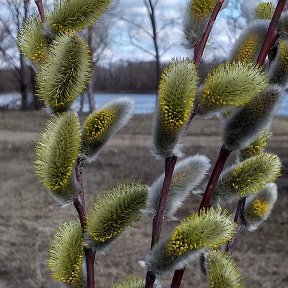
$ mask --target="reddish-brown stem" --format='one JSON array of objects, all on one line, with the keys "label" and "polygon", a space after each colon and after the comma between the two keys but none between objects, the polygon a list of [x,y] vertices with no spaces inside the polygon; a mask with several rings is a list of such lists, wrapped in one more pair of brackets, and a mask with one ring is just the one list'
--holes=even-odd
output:
[{"label": "reddish-brown stem", "polygon": [[285,7],[287,0],[279,0],[273,16],[268,29],[266,37],[264,41],[259,55],[257,60],[257,64],[261,66],[264,64],[266,58],[270,51],[270,50],[274,45],[278,37],[277,32],[277,27],[282,13]]},{"label": "reddish-brown stem", "polygon": [[[76,179],[78,183],[80,188],[79,193],[77,197],[74,201],[74,206],[78,213],[83,233],[84,233],[86,225],[86,220],[85,201],[84,197],[83,180],[83,157],[79,156],[77,159],[75,170],[76,175]],[[95,251],[94,253],[91,249],[84,247],[86,261],[87,271],[87,288],[95,288],[94,271]]]},{"label": "reddish-brown stem", "polygon": [[187,132],[187,131],[192,121],[196,115],[194,108],[191,112],[191,113],[188,120],[186,124],[185,131],[186,134]]},{"label": "reddish-brown stem", "polygon": [[203,197],[199,208],[199,212],[202,209],[208,209],[211,207],[212,203],[212,198],[220,175],[228,158],[232,151],[228,149],[223,145],[221,148],[218,158],[216,162],[209,181],[207,186]]},{"label": "reddish-brown stem", "polygon": [[42,0],[35,0],[35,3],[38,9],[39,15],[42,22],[45,20],[45,16],[43,3]]},{"label": "reddish-brown stem", "polygon": [[194,51],[194,63],[197,65],[199,65],[201,61],[205,48],[206,45],[213,26],[216,19],[220,11],[225,0],[219,0],[215,6],[205,30],[205,31],[201,39],[196,45]]},{"label": "reddish-brown stem", "polygon": [[185,268],[179,270],[175,270],[175,272],[172,280],[171,287],[172,288],[179,288],[181,284],[184,274],[185,270]]},{"label": "reddish-brown stem", "polygon": [[156,215],[153,220],[153,226],[152,235],[151,248],[155,246],[154,245],[158,243],[160,236],[163,220],[164,213],[167,199],[170,185],[172,178],[173,172],[177,159],[176,155],[171,157],[165,159],[165,175],[162,189],[158,208]]},{"label": "reddish-brown stem", "polygon": [[[165,159],[165,175],[158,207],[157,212],[153,220],[152,236],[151,245],[151,249],[159,242],[161,231],[166,203],[174,169],[176,164],[177,158],[176,156],[172,156]],[[156,278],[156,275],[151,271],[147,271],[146,277],[145,288],[153,288],[154,283]]]},{"label": "reddish-brown stem", "polygon": [[244,211],[246,199],[245,197],[239,199],[237,209],[236,211],[234,220],[237,224],[238,226],[236,234],[231,241],[228,242],[225,250],[228,254],[232,255],[232,251],[238,240],[243,229],[245,225],[244,215]]},{"label": "reddish-brown stem", "polygon": [[[228,149],[224,146],[222,146],[217,160],[216,162],[209,181],[208,183],[204,194],[199,208],[199,212],[202,209],[208,209],[211,207],[212,203],[212,198],[220,175],[228,158],[232,151]],[[175,271],[171,285],[171,288],[179,288],[185,271],[185,267],[181,269]]]}]

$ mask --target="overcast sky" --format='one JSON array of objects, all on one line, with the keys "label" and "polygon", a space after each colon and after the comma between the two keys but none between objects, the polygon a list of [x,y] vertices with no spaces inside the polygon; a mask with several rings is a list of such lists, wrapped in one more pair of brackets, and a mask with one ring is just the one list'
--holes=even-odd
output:
[{"label": "overcast sky", "polygon": [[[162,60],[167,61],[173,57],[183,57],[190,56],[191,52],[183,47],[184,40],[182,32],[182,22],[184,11],[187,1],[185,0],[159,0],[156,13],[158,29],[174,18],[174,25],[167,26],[159,35],[160,41],[160,47],[163,51],[171,45],[173,46],[162,55]],[[111,32],[113,43],[110,49],[107,53],[106,61],[112,57],[114,60],[123,59],[135,59],[144,60],[152,59],[151,55],[131,44],[132,40],[147,50],[153,51],[153,44],[144,31],[133,26],[124,21],[115,21]],[[221,12],[213,29],[211,37],[210,46],[206,51],[206,58],[211,58],[215,53],[225,58],[225,53],[228,53],[231,46],[231,42],[227,36],[228,31],[226,17],[231,14],[232,10],[228,8]],[[142,0],[121,0],[119,6],[115,12],[134,22],[143,26],[150,31],[149,21],[147,17],[147,12]],[[216,42],[219,50],[215,51],[214,47]]]},{"label": "overcast sky", "polygon": [[[111,17],[110,42],[109,48],[106,51],[102,62],[107,63],[122,60],[133,60],[148,61],[154,58],[148,51],[153,52],[153,43],[145,31],[115,17],[105,16],[110,20]],[[164,25],[165,27],[159,34],[159,42],[162,61],[168,61],[173,57],[184,57],[191,56],[192,52],[183,47],[184,40],[182,32],[182,23],[184,10],[188,0],[159,0],[156,12],[156,16],[158,29]],[[213,58],[214,54],[224,57],[228,52],[232,43],[227,36],[228,31],[226,17],[234,12],[228,8],[220,13],[211,35],[205,54],[206,59]],[[146,9],[142,0],[119,0],[119,5],[112,11],[116,16],[123,17],[149,31],[151,31]],[[0,10],[0,15],[8,16],[7,10],[2,6]],[[36,11],[35,5],[33,0],[31,0],[31,14]],[[130,43],[134,42],[139,46],[143,46],[142,50]],[[228,2],[236,1],[241,2],[241,0],[231,0]],[[172,21],[174,25],[166,25]],[[14,0],[18,2],[23,0]]]}]

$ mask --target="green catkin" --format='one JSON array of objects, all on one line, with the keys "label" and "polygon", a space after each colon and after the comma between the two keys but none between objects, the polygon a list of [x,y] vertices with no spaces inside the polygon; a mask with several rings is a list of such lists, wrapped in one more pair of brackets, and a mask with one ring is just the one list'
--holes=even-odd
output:
[{"label": "green catkin", "polygon": [[110,102],[103,107],[99,110],[92,113],[88,116],[84,125],[83,134],[83,153],[86,158],[91,161],[95,159],[101,149],[114,133],[115,133],[121,128],[126,125],[133,115],[134,103],[131,99],[123,97],[116,100]]},{"label": "green catkin", "polygon": [[237,201],[240,197],[245,197],[251,194],[254,194],[263,189],[268,182],[273,182],[280,176],[281,170],[281,162],[278,156],[274,154],[270,153],[265,153],[263,152],[256,156],[249,158],[244,161],[225,170],[222,174],[220,179],[217,184],[215,192],[213,196],[213,203],[221,203],[225,204],[231,202]]},{"label": "green catkin", "polygon": [[105,136],[108,129],[112,124],[115,120],[116,112],[111,109],[102,109],[102,110],[95,112],[88,117],[85,124],[84,131],[86,142],[93,145],[96,142],[100,142]]},{"label": "green catkin", "polygon": [[244,288],[243,279],[235,262],[227,253],[219,251],[210,251],[206,256],[205,262],[207,273],[208,271],[208,276],[210,288]]},{"label": "green catkin", "polygon": [[91,56],[87,44],[77,36],[59,35],[55,40],[46,61],[42,66],[37,76],[37,87],[38,85],[37,93],[40,98],[44,100],[45,104],[53,110],[53,112],[61,113],[67,111],[78,95],[85,89],[86,85],[90,78],[91,72]]},{"label": "green catkin", "polygon": [[242,106],[248,103],[260,92],[268,86],[268,78],[266,74],[252,64],[248,63],[237,62],[235,63],[227,63],[221,64],[209,73],[205,83],[199,90],[197,94],[195,108],[197,114],[204,116],[216,112],[223,111],[225,108]]},{"label": "green catkin", "polygon": [[79,119],[75,114],[64,114],[64,115],[51,118],[48,122],[44,131],[41,135],[40,139],[36,145],[35,174],[43,185],[48,189],[52,191],[54,196],[61,202],[64,204],[73,200],[77,194],[77,190],[75,184],[73,171],[77,157],[80,151],[81,139],[81,133]]},{"label": "green catkin", "polygon": [[273,115],[278,106],[281,99],[281,94],[278,86],[272,86],[265,90],[254,98],[246,105],[235,112],[230,117],[226,122],[224,126],[223,133],[223,143],[228,149],[232,151],[245,148],[247,146],[261,134],[265,128],[271,124]]},{"label": "green catkin", "polygon": [[96,250],[101,250],[107,246],[114,239],[123,232],[126,227],[133,225],[134,222],[139,220],[141,216],[140,210],[145,207],[147,196],[147,189],[144,185],[134,182],[130,184],[126,183],[121,184],[102,194],[87,214],[87,231],[89,238],[87,244]]},{"label": "green catkin", "polygon": [[46,38],[44,34],[42,23],[38,16],[35,16],[27,19],[22,27],[19,32],[18,39],[18,46],[21,52],[28,58],[33,62],[39,63],[43,63],[45,61],[48,48],[48,43]]},{"label": "green catkin", "polygon": [[169,270],[182,268],[188,263],[207,249],[212,248],[216,248],[222,245],[228,241],[234,236],[236,229],[236,225],[231,216],[228,215],[226,211],[223,211],[219,208],[212,208],[209,210],[201,210],[200,213],[196,212],[182,221],[175,229],[167,240],[160,242],[147,257],[146,264],[149,270],[153,271],[157,274],[161,274]]},{"label": "green catkin", "polygon": [[[183,24],[183,29],[184,35],[187,41],[186,46],[190,49],[194,49],[195,45],[199,42],[206,28],[207,24],[217,2],[217,0],[209,0],[205,1],[199,0],[190,0],[187,5],[185,12]],[[223,2],[221,9],[224,9],[227,5],[228,0]]]},{"label": "green catkin", "polygon": [[141,277],[137,276],[131,276],[127,278],[114,285],[113,284],[113,288],[144,288],[144,281]]},{"label": "green catkin", "polygon": [[259,1],[251,0],[244,0],[241,6],[241,9],[242,13],[246,19],[247,19],[249,24],[253,24],[254,21],[261,20],[271,20],[274,13],[275,8],[271,1],[267,2],[261,1],[259,4]]},{"label": "green catkin", "polygon": [[269,130],[270,129],[265,129],[258,138],[248,145],[248,146],[243,149],[239,151],[239,155],[240,161],[242,161],[251,157],[257,156],[258,155],[263,152],[266,146],[267,146],[267,142],[271,134]]},{"label": "green catkin", "polygon": [[274,8],[272,2],[262,2],[264,3],[259,3],[257,7],[256,8],[256,14],[258,19],[267,20],[271,20],[274,12]]},{"label": "green catkin", "polygon": [[53,278],[57,281],[61,282],[68,285],[73,288],[84,288],[83,281],[82,269],[82,265],[84,258],[84,249],[82,233],[82,229],[78,218],[74,217],[76,218],[71,218],[63,223],[52,237],[50,244],[49,250],[48,263],[48,267],[51,273]]},{"label": "green catkin", "polygon": [[286,40],[279,40],[278,50],[277,53],[276,57],[271,66],[269,71],[270,79],[271,83],[277,84],[283,86],[287,85],[288,75],[288,41]]},{"label": "green catkin", "polygon": [[193,17],[198,20],[204,19],[210,16],[211,12],[212,13],[215,6],[218,0],[205,0],[207,1],[199,0],[193,0],[191,3],[191,8],[190,6],[191,11],[192,12],[190,12]]},{"label": "green catkin", "polygon": [[[188,157],[180,161],[176,164],[170,186],[165,208],[164,215],[165,219],[175,219],[174,215],[177,211],[180,206],[184,203],[189,194],[199,186],[203,180],[210,167],[210,161],[206,156],[197,154],[193,156]],[[164,173],[160,177],[155,180],[149,189],[148,197],[145,212],[150,216],[154,217],[159,206],[159,202],[163,185],[164,177]]]},{"label": "green catkin", "polygon": [[280,34],[280,35],[287,36],[288,32],[288,12],[286,11],[284,11],[281,15],[280,22],[279,20],[278,30]]},{"label": "green catkin", "polygon": [[239,61],[249,63],[256,63],[259,54],[262,47],[263,42],[266,36],[268,27],[269,25],[269,21],[255,21],[249,25],[240,35],[238,39],[235,43],[230,53],[230,58],[231,63],[233,61],[237,62]]},{"label": "green catkin", "polygon": [[76,0],[64,0],[60,1],[54,5],[54,10],[48,17],[48,22],[50,26],[51,31],[56,34],[61,33],[68,33],[80,31],[90,26],[96,22],[104,12],[108,10],[112,2],[111,0],[84,0],[80,1]]},{"label": "green catkin", "polygon": [[246,201],[245,209],[244,210],[245,228],[249,230],[249,231],[253,231],[257,229],[264,221],[268,219],[278,197],[277,186],[275,183],[268,183],[263,190],[258,193],[254,195],[249,196]]},{"label": "green catkin", "polygon": [[183,127],[188,120],[193,106],[193,102],[198,82],[196,67],[190,60],[186,59],[184,60],[175,60],[163,71],[159,89],[159,102],[156,108],[154,120],[154,124],[155,126],[153,131],[154,137],[154,151],[156,155],[164,157],[169,157],[175,154],[180,154],[179,147],[179,143],[182,130]]}]

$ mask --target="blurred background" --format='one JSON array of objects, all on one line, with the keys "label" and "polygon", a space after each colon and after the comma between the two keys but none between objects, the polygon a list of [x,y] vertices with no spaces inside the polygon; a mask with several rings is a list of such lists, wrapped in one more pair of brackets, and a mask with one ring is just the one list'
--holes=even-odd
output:
[{"label": "blurred background", "polygon": [[[91,165],[85,165],[84,176],[88,207],[98,194],[102,191],[125,180],[138,179],[149,186],[164,169],[163,162],[155,159],[150,154],[151,144],[152,114],[154,110],[158,84],[162,70],[173,57],[193,57],[193,52],[185,47],[185,40],[182,32],[183,14],[187,0],[121,0],[109,13],[103,16],[97,24],[81,33],[88,42],[93,55],[93,77],[86,90],[76,101],[72,108],[79,113],[83,122],[88,113],[101,107],[104,103],[123,95],[131,97],[135,100],[135,115],[128,125],[112,138],[100,155],[97,161]],[[21,55],[17,47],[17,35],[25,19],[37,12],[34,0],[0,0],[0,196],[0,288],[28,287],[61,287],[51,279],[47,267],[47,258],[49,239],[51,234],[65,218],[75,214],[73,207],[59,208],[49,194],[38,182],[33,173],[34,148],[35,143],[49,116],[42,103],[35,94],[35,74],[33,65]],[[285,97],[279,108],[272,128],[273,134],[267,149],[278,154],[283,162],[283,175],[279,180],[279,199],[271,217],[260,229],[253,233],[243,233],[235,253],[236,259],[245,276],[247,287],[260,288],[288,288],[288,251],[286,243],[288,232],[287,224],[288,216],[287,202],[288,180],[287,176],[288,150],[288,97]],[[133,229],[129,229],[118,239],[106,256],[100,255],[96,257],[96,287],[110,287],[115,282],[133,272],[144,276],[145,271],[137,263],[148,251],[151,233],[151,221],[144,219]],[[202,80],[210,69],[228,58],[230,49],[247,22],[240,11],[242,1],[230,0],[227,8],[221,12],[213,29],[199,72]],[[186,155],[201,153],[205,154],[214,162],[221,145],[221,128],[218,119],[194,119],[184,143]],[[197,263],[186,272],[183,287],[207,287],[205,280],[200,276]],[[199,205],[199,199],[191,198],[179,213],[180,218],[187,215]],[[51,9],[54,1],[45,1],[45,11]],[[174,224],[170,223],[166,225],[166,233],[172,229]],[[170,279],[168,274],[164,280],[168,288]],[[235,160],[232,156],[230,164]]]}]

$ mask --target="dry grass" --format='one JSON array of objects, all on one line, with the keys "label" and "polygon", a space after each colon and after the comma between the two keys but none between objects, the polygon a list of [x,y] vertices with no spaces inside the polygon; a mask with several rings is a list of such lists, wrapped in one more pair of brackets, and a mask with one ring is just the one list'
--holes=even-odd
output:
[{"label": "dry grass", "polygon": [[[55,288],[61,285],[51,280],[47,267],[47,249],[50,235],[65,218],[75,213],[73,207],[62,208],[58,207],[45,189],[39,184],[33,173],[34,142],[38,134],[43,127],[47,117],[44,113],[0,112],[0,152],[1,166],[0,181],[1,185],[0,222],[0,288],[24,287],[26,288],[43,287]],[[270,149],[280,155],[284,166],[283,175],[278,182],[280,189],[280,198],[274,210],[271,218],[256,232],[243,234],[235,252],[235,256],[245,276],[247,287],[260,288],[288,288],[288,276],[286,270],[288,266],[287,245],[288,200],[287,196],[288,186],[287,170],[288,164],[288,120],[277,118],[273,127],[275,139],[270,144]],[[98,160],[90,166],[86,165],[84,173],[85,187],[88,195],[87,200],[90,204],[101,191],[124,180],[138,179],[145,183],[150,184],[157,175],[163,171],[163,162],[154,159],[150,154],[150,144],[151,118],[147,116],[138,116],[133,119],[127,127],[114,137],[110,144],[104,148]],[[98,288],[111,287],[112,283],[131,273],[137,273],[144,275],[145,270],[136,263],[148,252],[151,224],[147,219],[137,225],[137,229],[129,229],[120,237],[116,240],[113,246],[106,256],[99,255],[96,259],[96,279]],[[187,155],[199,152],[205,154],[214,161],[218,152],[220,141],[218,120],[196,120],[190,129],[186,144],[185,151]],[[183,287],[208,287],[198,273],[197,263],[186,272]],[[191,198],[180,212],[180,216],[187,215],[192,209],[196,209],[200,199]],[[166,231],[171,230],[173,224],[166,224]],[[169,275],[165,277],[167,286],[170,280]]]}]

